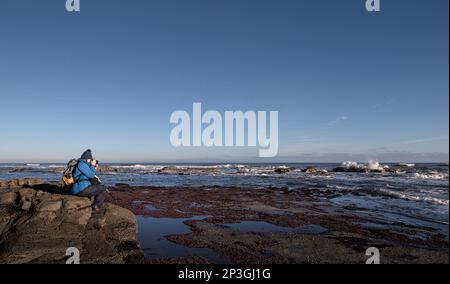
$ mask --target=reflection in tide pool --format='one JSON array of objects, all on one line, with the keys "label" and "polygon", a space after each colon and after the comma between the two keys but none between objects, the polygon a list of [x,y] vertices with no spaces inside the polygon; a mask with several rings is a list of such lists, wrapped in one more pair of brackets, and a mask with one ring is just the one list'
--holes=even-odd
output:
[{"label": "reflection in tide pool", "polygon": [[220,255],[208,248],[192,248],[180,245],[167,240],[166,236],[177,234],[186,234],[191,233],[190,228],[182,222],[190,220],[201,220],[209,217],[207,216],[198,216],[191,218],[161,218],[137,216],[138,228],[138,235],[141,246],[144,251],[146,259],[172,258],[198,256],[206,258],[211,262],[218,264],[225,264],[230,262],[227,258]]}]

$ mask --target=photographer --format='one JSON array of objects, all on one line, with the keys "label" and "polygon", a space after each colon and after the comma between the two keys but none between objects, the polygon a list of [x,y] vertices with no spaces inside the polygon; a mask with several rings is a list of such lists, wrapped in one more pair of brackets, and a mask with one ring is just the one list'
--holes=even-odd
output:
[{"label": "photographer", "polygon": [[95,210],[102,208],[106,196],[106,192],[107,188],[102,184],[96,175],[96,173],[98,166],[98,161],[93,158],[91,150],[87,149],[82,155],[75,169],[74,174],[75,183],[72,188],[71,192],[75,195],[82,197],[94,197],[95,199],[93,207]]}]

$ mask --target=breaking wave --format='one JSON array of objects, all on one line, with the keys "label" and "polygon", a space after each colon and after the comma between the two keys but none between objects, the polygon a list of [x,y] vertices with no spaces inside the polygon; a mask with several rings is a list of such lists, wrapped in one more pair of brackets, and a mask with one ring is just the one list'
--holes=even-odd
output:
[{"label": "breaking wave", "polygon": [[414,173],[414,178],[418,179],[431,180],[444,180],[449,178],[449,174],[445,173],[433,171],[429,173]]},{"label": "breaking wave", "polygon": [[422,201],[429,202],[436,205],[442,205],[449,206],[449,202],[448,198],[447,200],[429,196],[421,196],[403,192],[386,189],[379,189],[379,192],[389,196],[407,200],[416,201]]}]

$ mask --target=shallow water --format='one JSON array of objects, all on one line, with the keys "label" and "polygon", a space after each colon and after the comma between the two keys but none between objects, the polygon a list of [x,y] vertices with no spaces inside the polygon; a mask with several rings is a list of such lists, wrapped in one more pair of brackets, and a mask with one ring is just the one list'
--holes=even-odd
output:
[{"label": "shallow water", "polygon": [[[191,233],[190,228],[182,222],[193,220],[202,220],[208,218],[208,216],[197,216],[190,218],[161,218],[137,216],[138,230],[138,238],[145,255],[146,259],[174,258],[181,257],[201,256],[206,258],[210,261],[217,264],[226,264],[231,262],[227,257],[223,256],[208,248],[193,248],[179,245],[168,240],[165,236],[179,234],[187,234]],[[329,230],[319,225],[312,224],[294,228],[278,226],[264,221],[242,221],[238,223],[219,225],[244,233],[273,233],[277,232],[282,233],[321,234]]]},{"label": "shallow water", "polygon": [[209,217],[207,216],[198,216],[191,218],[160,218],[137,216],[138,230],[138,238],[146,258],[150,259],[169,258],[199,256],[204,257],[216,264],[225,264],[230,262],[226,257],[220,255],[208,248],[192,248],[180,245],[167,240],[166,236],[177,234],[186,234],[191,233],[190,228],[182,222],[190,220],[201,220]]},{"label": "shallow water", "polygon": [[367,217],[370,221],[387,224],[392,224],[401,223],[412,226],[433,228],[448,239],[449,235],[448,210],[448,205],[437,206],[421,207],[421,202],[416,201],[391,199],[379,196],[364,196],[345,195],[343,196],[331,199],[333,203],[341,207],[352,206],[357,210],[359,215]]}]

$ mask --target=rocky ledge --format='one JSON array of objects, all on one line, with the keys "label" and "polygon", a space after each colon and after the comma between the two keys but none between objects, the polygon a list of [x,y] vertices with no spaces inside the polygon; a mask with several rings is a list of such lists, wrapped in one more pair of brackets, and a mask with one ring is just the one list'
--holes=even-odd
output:
[{"label": "rocky ledge", "polygon": [[64,263],[70,257],[66,255],[68,248],[77,248],[80,253],[80,264],[97,263],[114,264],[127,263],[143,263],[143,253],[139,246],[137,238],[137,227],[135,215],[131,211],[115,205],[107,203],[102,210],[92,211],[90,199],[64,194],[57,185],[44,184],[40,179],[25,180],[1,181],[0,187],[0,263],[16,264],[29,263]]},{"label": "rocky ledge", "polygon": [[[367,261],[366,250],[371,247],[379,248],[382,264],[434,264],[439,263],[448,264],[448,237],[435,228],[393,221],[381,212],[354,206],[340,206],[330,200],[342,196],[352,196],[342,190],[319,190],[315,188],[296,190],[269,188],[221,187],[135,187],[124,184],[118,184],[110,188],[109,201],[129,209],[144,220],[141,231],[145,232],[146,221],[152,226],[155,219],[178,220],[169,224],[175,227],[172,234],[165,232],[160,238],[165,238],[179,247],[188,247],[192,253],[186,253],[182,248],[179,255],[171,258],[151,248],[153,236],[142,236],[144,247],[146,238],[150,239],[146,248],[151,253],[147,255],[147,263],[169,263],[188,264],[192,263],[263,264],[316,263],[363,264]],[[196,250],[208,249],[215,253],[192,252]],[[148,227],[150,232],[158,234],[154,227]],[[186,226],[190,228],[190,232],[185,230]]]}]

